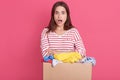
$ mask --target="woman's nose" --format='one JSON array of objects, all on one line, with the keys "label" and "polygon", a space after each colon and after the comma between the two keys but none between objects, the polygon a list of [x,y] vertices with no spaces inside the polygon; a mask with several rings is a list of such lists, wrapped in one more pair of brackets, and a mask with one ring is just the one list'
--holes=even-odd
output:
[{"label": "woman's nose", "polygon": [[61,18],[61,14],[58,14],[58,18]]}]

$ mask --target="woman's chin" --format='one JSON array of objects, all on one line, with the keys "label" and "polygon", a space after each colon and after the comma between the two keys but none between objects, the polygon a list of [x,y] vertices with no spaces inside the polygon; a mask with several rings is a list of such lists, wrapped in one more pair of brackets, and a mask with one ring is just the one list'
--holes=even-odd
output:
[{"label": "woman's chin", "polygon": [[57,24],[58,27],[64,26],[64,24]]}]

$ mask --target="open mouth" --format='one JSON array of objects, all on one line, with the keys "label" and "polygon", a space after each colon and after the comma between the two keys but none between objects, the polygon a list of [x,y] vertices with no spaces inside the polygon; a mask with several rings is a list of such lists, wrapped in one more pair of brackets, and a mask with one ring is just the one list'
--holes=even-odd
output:
[{"label": "open mouth", "polygon": [[61,22],[62,24],[62,20],[58,20],[59,25]]}]

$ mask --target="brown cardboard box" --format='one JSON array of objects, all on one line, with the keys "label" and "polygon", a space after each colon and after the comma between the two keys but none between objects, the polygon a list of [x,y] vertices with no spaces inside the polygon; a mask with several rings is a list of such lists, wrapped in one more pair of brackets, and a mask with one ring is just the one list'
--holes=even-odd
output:
[{"label": "brown cardboard box", "polygon": [[43,80],[91,80],[92,76],[92,64],[90,63],[85,63],[83,64],[79,63],[72,63],[74,64],[68,63],[60,63],[58,64],[54,67],[51,66],[51,63],[43,63]]}]

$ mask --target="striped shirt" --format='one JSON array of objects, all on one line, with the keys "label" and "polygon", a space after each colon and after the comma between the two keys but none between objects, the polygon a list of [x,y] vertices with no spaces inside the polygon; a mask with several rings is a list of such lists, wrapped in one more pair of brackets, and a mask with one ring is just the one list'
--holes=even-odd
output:
[{"label": "striped shirt", "polygon": [[44,28],[41,35],[41,46],[40,46],[42,51],[42,55],[43,57],[46,56],[47,52],[48,54],[47,50],[48,48],[52,50],[63,51],[63,52],[76,51],[80,53],[82,55],[86,55],[86,51],[81,37],[77,29],[76,28],[72,28],[66,31],[64,34],[60,35],[59,35],[54,32],[45,33],[49,30],[46,28]]}]

